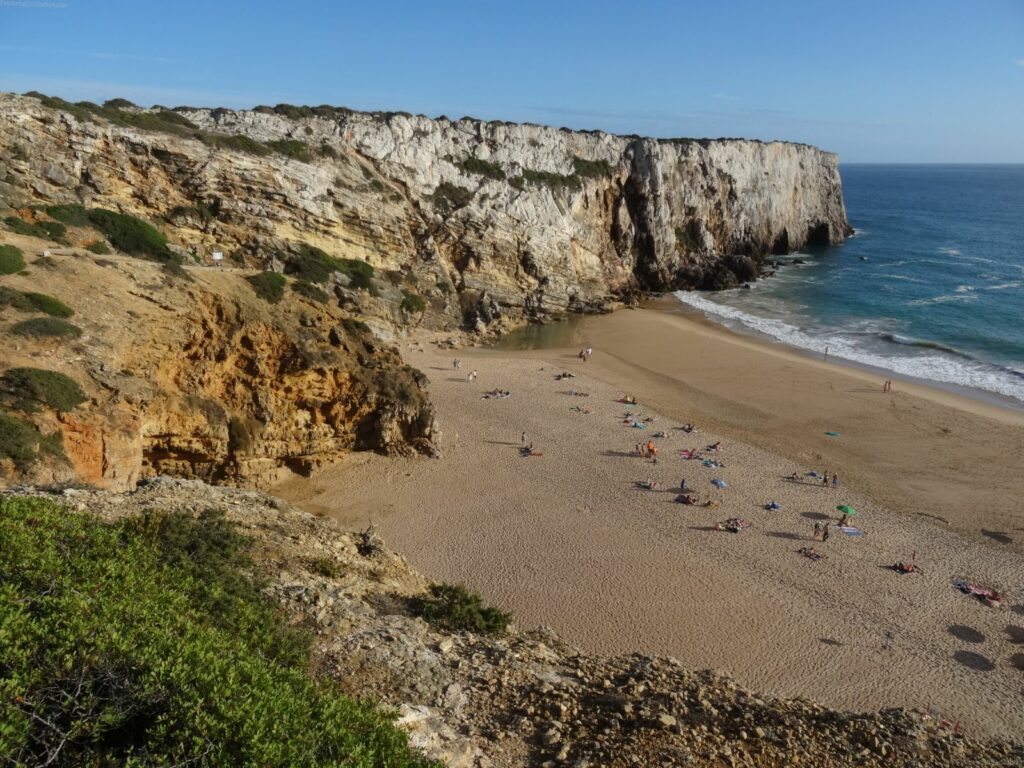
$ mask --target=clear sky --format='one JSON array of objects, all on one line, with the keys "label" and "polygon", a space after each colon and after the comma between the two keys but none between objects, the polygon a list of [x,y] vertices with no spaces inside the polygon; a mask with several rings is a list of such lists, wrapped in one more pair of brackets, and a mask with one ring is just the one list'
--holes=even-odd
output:
[{"label": "clear sky", "polygon": [[32,89],[74,100],[100,101],[120,95],[141,104],[244,107],[281,102],[512,120],[658,136],[745,137],[802,141],[839,153],[846,162],[1024,162],[1024,0],[750,0],[652,1],[559,0],[453,1],[338,0],[221,2],[213,0],[0,0],[0,89],[21,92]]}]

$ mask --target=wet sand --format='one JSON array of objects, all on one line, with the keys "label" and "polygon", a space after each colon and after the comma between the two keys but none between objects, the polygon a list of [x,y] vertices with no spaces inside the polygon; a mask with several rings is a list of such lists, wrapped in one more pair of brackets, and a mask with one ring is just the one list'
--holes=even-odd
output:
[{"label": "wet sand", "polygon": [[[922,398],[898,382],[895,394],[883,396],[877,376],[823,365],[659,311],[624,311],[612,316],[586,319],[577,329],[596,350],[591,362],[579,363],[573,349],[531,351],[461,350],[462,370],[451,370],[452,353],[403,348],[407,361],[427,372],[444,435],[442,459],[389,459],[361,454],[276,490],[300,506],[358,527],[374,521],[387,542],[432,579],[469,583],[489,600],[513,611],[520,626],[548,624],[589,652],[669,654],[696,668],[713,667],[768,695],[805,696],[837,708],[931,707],[975,733],[1019,734],[1024,727],[1024,572],[1020,466],[1024,431],[1016,416],[937,392]],[[864,538],[835,533],[826,545],[811,540],[813,525],[841,503],[856,506]],[[951,588],[956,577],[970,577],[1007,591],[1010,607],[994,610]],[[721,469],[682,459],[678,450],[702,447],[722,439]],[[615,401],[627,391],[641,400],[636,412],[657,420],[642,430],[622,423],[627,407]],[[720,502],[713,510],[673,502],[683,477],[701,498]],[[657,465],[632,454],[633,446],[665,430]],[[714,530],[715,522],[734,516],[749,518],[754,528],[737,535]],[[916,552],[924,572],[901,577],[885,567]],[[804,475],[810,469],[838,471],[841,487],[823,487]],[[522,430],[544,456],[523,458],[519,451]],[[815,563],[795,551],[812,545],[829,557]],[[507,400],[482,399],[495,386],[513,392]],[[700,433],[690,436],[674,428],[685,421],[697,423]],[[635,485],[648,477],[661,485],[652,492]],[[713,490],[711,478],[725,479],[728,489]],[[553,380],[563,370],[578,374],[565,382]],[[780,511],[764,511],[767,500],[779,501]],[[470,384],[465,375],[475,367],[480,377]],[[914,513],[945,517],[949,526]]]}]

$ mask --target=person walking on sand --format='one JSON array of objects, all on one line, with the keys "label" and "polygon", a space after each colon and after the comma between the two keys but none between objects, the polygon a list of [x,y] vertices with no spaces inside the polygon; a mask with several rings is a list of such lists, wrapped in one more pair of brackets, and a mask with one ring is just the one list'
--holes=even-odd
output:
[{"label": "person walking on sand", "polygon": [[588,358],[592,356],[593,352],[593,351],[592,347],[587,347],[585,351],[586,357]]},{"label": "person walking on sand", "polygon": [[825,523],[821,536],[821,539],[823,543],[828,541],[830,534],[830,523]]},{"label": "person walking on sand", "polygon": [[526,445],[527,441],[527,434],[525,430],[523,430],[521,436],[521,444]]},{"label": "person walking on sand", "polygon": [[453,369],[457,370],[461,368],[461,360],[457,358],[456,358],[454,359],[453,360]]},{"label": "person walking on sand", "polygon": [[814,539],[819,540],[821,533],[821,522],[815,522],[814,527]]},{"label": "person walking on sand", "polygon": [[839,484],[839,479],[837,474],[833,473],[831,481],[832,488],[838,488]]}]

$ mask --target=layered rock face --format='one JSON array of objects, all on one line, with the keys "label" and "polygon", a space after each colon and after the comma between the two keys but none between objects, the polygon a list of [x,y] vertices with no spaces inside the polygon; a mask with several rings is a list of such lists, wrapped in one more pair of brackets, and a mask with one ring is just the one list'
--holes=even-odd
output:
[{"label": "layered rock face", "polygon": [[272,305],[259,298],[240,273],[189,268],[186,279],[169,276],[156,264],[116,255],[99,257],[72,248],[30,258],[25,274],[5,277],[4,286],[17,290],[49,291],[74,307],[73,322],[83,332],[76,340],[22,337],[7,333],[8,323],[21,319],[24,313],[0,309],[1,368],[26,367],[57,371],[71,377],[85,390],[88,400],[68,413],[41,408],[28,417],[47,435],[59,431],[67,461],[39,462],[29,469],[0,460],[0,478],[41,482],[77,480],[113,489],[133,488],[137,480],[162,473],[220,483],[265,486],[293,473],[303,474],[354,449],[391,453],[433,452],[434,412],[427,398],[425,376],[404,364],[396,351],[380,343],[365,325],[345,317],[339,309],[294,295]]},{"label": "layered rock face", "polygon": [[[729,286],[755,277],[766,256],[816,244],[839,243],[848,233],[836,156],[805,145],[734,140],[659,140],[504,123],[360,113],[326,108],[246,111],[177,109],[201,134],[145,131],[45,108],[35,98],[0,95],[0,197],[21,204],[79,202],[122,210],[158,222],[178,246],[205,259],[219,249],[247,265],[274,265],[279,255],[305,242],[338,257],[360,259],[408,277],[428,306],[420,321],[431,327],[499,327],[540,316],[596,307],[643,290]],[[400,293],[361,306],[360,311],[395,322]]]}]

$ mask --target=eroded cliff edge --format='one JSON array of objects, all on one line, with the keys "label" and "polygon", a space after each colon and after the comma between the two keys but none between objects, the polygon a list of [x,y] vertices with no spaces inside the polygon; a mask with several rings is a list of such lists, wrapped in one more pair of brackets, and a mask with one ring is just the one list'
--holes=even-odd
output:
[{"label": "eroded cliff edge", "polygon": [[[305,242],[335,257],[361,259],[379,269],[403,273],[427,305],[420,322],[432,327],[485,329],[552,314],[597,307],[640,291],[686,287],[723,288],[754,278],[768,257],[815,244],[836,244],[849,234],[836,156],[806,145],[740,140],[659,140],[520,124],[358,112],[343,109],[282,107],[240,111],[181,108],[170,110],[55,108],[53,100],[3,94],[0,98],[0,196],[18,205],[77,202],[121,210],[163,224],[174,244],[204,261],[217,249],[241,266],[281,265],[281,257]],[[394,321],[400,297],[361,305],[361,312]]]}]

